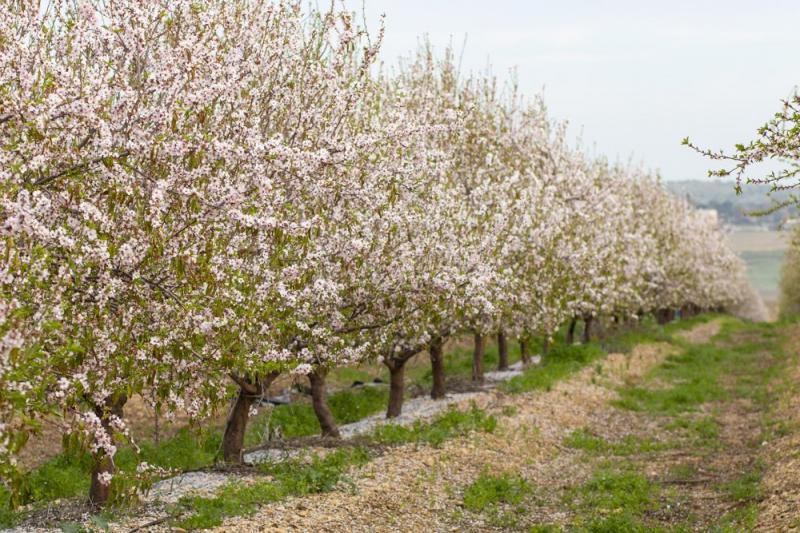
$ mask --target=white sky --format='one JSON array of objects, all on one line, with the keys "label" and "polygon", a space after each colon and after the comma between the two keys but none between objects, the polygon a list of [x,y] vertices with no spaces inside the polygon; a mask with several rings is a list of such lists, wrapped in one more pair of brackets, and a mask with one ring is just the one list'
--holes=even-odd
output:
[{"label": "white sky", "polygon": [[[373,29],[380,13],[386,13],[386,38],[382,56],[388,65],[415,48],[420,35],[428,34],[436,48],[442,48],[452,40],[459,50],[466,35],[462,71],[479,70],[491,62],[494,72],[502,76],[516,66],[521,87],[530,95],[543,91],[552,116],[570,121],[573,136],[582,135],[583,143],[612,158],[632,158],[660,171],[665,179],[704,178],[710,163],[679,144],[685,135],[703,146],[728,148],[752,138],[756,128],[768,119],[800,81],[800,0],[655,1],[647,0],[365,0],[367,19]],[[346,0],[349,7],[361,11],[361,0]]]}]

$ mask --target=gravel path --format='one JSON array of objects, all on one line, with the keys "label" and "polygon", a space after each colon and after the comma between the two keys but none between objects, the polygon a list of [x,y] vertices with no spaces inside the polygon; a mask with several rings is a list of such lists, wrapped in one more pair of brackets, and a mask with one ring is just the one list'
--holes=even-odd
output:
[{"label": "gravel path", "polygon": [[[453,405],[463,404],[486,394],[486,392],[451,393],[441,400],[433,400],[426,396],[415,397],[404,402],[402,415],[393,419],[387,420],[384,413],[377,413],[354,423],[339,427],[342,438],[346,439],[371,432],[377,427],[387,424],[412,425],[415,421],[433,417]],[[207,495],[228,483],[234,477],[221,473],[193,472],[160,481],[154,485],[144,499],[145,502],[175,503],[183,496],[192,494]],[[245,463],[252,464],[269,461],[280,462],[302,455],[305,450],[297,449],[261,449],[249,453],[244,456]],[[494,371],[485,373],[484,389],[491,390],[499,383],[522,374],[523,366],[520,361],[505,371]],[[538,364],[541,360],[540,355],[532,358],[532,364]]]}]

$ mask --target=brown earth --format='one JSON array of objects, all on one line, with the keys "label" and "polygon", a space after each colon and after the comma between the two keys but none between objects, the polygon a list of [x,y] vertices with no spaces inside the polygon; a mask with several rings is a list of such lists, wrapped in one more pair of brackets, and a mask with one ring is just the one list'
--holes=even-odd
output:
[{"label": "brown earth", "polygon": [[759,519],[755,531],[765,532],[778,531],[800,531],[800,430],[800,395],[797,390],[797,385],[800,381],[800,327],[794,326],[790,332],[787,349],[790,355],[790,363],[783,384],[779,386],[778,400],[774,406],[772,417],[776,424],[775,438],[764,444],[764,456],[768,466],[762,481],[762,490],[763,498],[759,505]]},{"label": "brown earth", "polygon": [[[405,446],[378,458],[352,473],[348,490],[297,498],[264,507],[253,516],[228,519],[217,531],[312,531],[327,532],[350,531],[378,532],[411,531],[482,531],[505,530],[483,516],[465,512],[462,507],[463,491],[483,471],[516,473],[541,489],[536,493],[535,504],[515,525],[515,529],[542,523],[567,523],[570,514],[563,509],[560,495],[564,490],[587,479],[593,466],[581,457],[581,452],[564,447],[563,441],[573,430],[589,427],[610,436],[627,434],[632,427],[651,436],[663,433],[658,424],[612,408],[608,403],[617,397],[616,387],[637,380],[676,349],[668,344],[639,345],[628,354],[612,354],[593,367],[586,368],[570,379],[554,386],[553,390],[512,396],[495,391],[483,395],[477,402],[491,413],[514,412],[512,416],[499,416],[498,428],[492,433],[481,433],[447,442],[440,448]],[[705,342],[718,331],[720,323],[716,321],[698,326],[687,335],[689,342]]]}]

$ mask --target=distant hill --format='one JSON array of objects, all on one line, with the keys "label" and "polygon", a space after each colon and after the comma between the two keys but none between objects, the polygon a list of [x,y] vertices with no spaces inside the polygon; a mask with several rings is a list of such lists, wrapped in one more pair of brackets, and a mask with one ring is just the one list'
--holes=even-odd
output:
[{"label": "distant hill", "polygon": [[723,223],[734,225],[752,225],[776,228],[788,218],[796,217],[798,213],[796,208],[784,209],[772,214],[761,216],[751,216],[747,213],[768,209],[773,204],[773,200],[781,201],[789,197],[785,191],[779,191],[769,196],[771,186],[765,185],[743,185],[741,195],[736,194],[733,182],[708,179],[702,180],[667,181],[663,182],[666,188],[674,194],[685,197],[694,205],[701,208],[716,209]]}]

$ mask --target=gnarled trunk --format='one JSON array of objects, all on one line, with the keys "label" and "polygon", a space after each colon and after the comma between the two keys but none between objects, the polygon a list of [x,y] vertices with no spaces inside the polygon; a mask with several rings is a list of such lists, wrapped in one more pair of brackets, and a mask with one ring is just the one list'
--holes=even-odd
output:
[{"label": "gnarled trunk", "polygon": [[577,320],[574,316],[570,321],[566,336],[566,343],[571,346],[574,342],[574,337],[576,326]]},{"label": "gnarled trunk", "polygon": [[672,310],[668,308],[662,308],[655,311],[655,316],[658,324],[662,325],[666,324],[670,322],[672,317]]},{"label": "gnarled trunk", "polygon": [[524,339],[519,341],[521,360],[524,366],[528,366],[530,363],[530,355],[528,351],[528,344]]},{"label": "gnarled trunk", "polygon": [[327,369],[317,367],[308,376],[310,381],[312,400],[312,405],[316,416],[320,424],[322,437],[330,437],[339,438],[340,434],[336,424],[335,420],[327,402],[326,379]]},{"label": "gnarled trunk", "polygon": [[244,461],[242,454],[247,425],[249,417],[249,411],[256,399],[256,395],[248,392],[241,387],[227,420],[223,437],[223,458],[226,463],[236,464],[240,464]]},{"label": "gnarled trunk", "polygon": [[239,392],[227,419],[222,442],[224,462],[232,464],[241,464],[243,460],[243,453],[244,441],[249,417],[250,409],[256,400],[260,399],[269,386],[280,373],[274,372],[253,381],[232,374],[232,378],[239,386]]},{"label": "gnarled trunk", "polygon": [[506,370],[509,368],[508,353],[508,346],[506,336],[503,330],[500,330],[497,336],[498,348],[498,370]]},{"label": "gnarled trunk", "polygon": [[392,360],[391,364],[387,363],[390,373],[390,387],[386,418],[393,418],[399,416],[402,411],[402,407],[404,399],[404,374],[405,360]]},{"label": "gnarled trunk", "polygon": [[474,346],[472,370],[472,382],[483,382],[484,377],[483,372],[483,363],[485,348],[485,340],[482,334],[476,332],[474,336]]},{"label": "gnarled trunk", "polygon": [[404,397],[404,370],[406,362],[422,350],[423,347],[413,347],[403,351],[394,353],[390,356],[384,358],[384,363],[390,371],[390,385],[389,398],[386,417],[391,418],[397,417],[401,414]]},{"label": "gnarled trunk", "polygon": [[582,342],[585,344],[590,342],[591,338],[591,329],[594,318],[590,315],[584,316],[584,326]]},{"label": "gnarled trunk", "polygon": [[446,394],[443,353],[443,342],[441,337],[436,337],[431,342],[429,346],[429,352],[431,361],[433,382],[431,392],[431,398],[435,400],[444,398]]},{"label": "gnarled trunk", "polygon": [[[98,452],[93,457],[94,461],[89,492],[89,504],[94,507],[104,507],[108,502],[111,495],[111,485],[103,479],[106,475],[114,475],[115,467],[112,457],[103,452]],[[101,420],[102,427],[113,440],[113,431],[109,418],[112,415],[122,419],[124,406],[127,401],[127,396],[122,395],[114,399],[107,400],[105,406],[94,406],[95,415]]]}]

